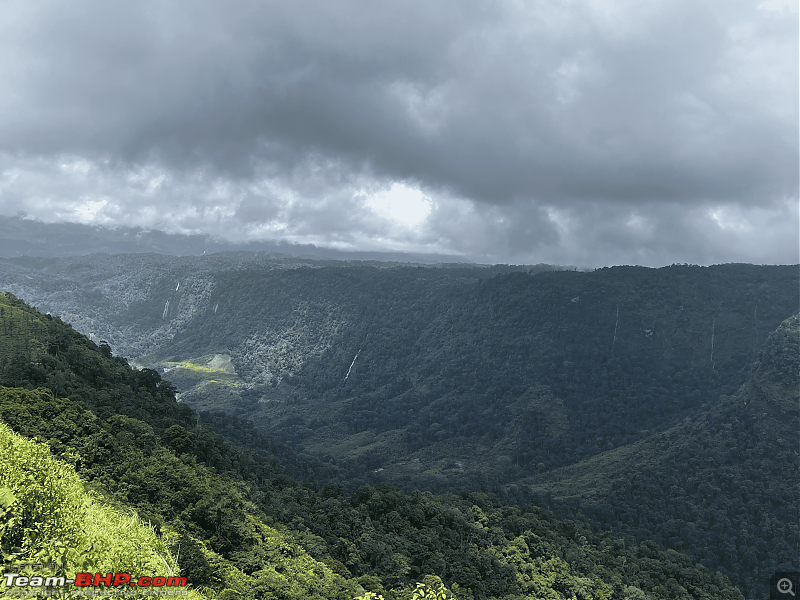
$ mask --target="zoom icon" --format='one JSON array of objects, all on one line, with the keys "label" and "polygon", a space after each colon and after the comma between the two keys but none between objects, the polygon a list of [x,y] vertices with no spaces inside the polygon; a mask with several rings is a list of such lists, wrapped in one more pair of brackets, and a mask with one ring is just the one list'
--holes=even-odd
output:
[{"label": "zoom icon", "polygon": [[770,600],[775,600],[793,598],[797,599],[798,589],[798,584],[800,584],[800,572],[777,572],[771,577],[770,584]]}]

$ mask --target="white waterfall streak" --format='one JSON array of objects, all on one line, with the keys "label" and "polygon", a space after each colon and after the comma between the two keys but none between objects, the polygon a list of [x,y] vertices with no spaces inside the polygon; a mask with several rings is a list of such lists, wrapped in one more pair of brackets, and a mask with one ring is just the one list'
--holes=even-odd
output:
[{"label": "white waterfall streak", "polygon": [[352,362],[344,379],[345,382],[347,380],[356,361],[360,353],[360,349],[359,349]]},{"label": "white waterfall streak", "polygon": [[612,342],[612,352],[613,350],[617,335],[618,324],[619,318],[619,308],[617,305],[616,314],[616,320],[614,334]]},{"label": "white waterfall streak", "polygon": [[754,335],[753,350],[752,355],[754,360],[756,355],[758,346],[758,326],[757,309],[757,305],[754,309],[754,315],[753,319],[754,323]]},{"label": "white waterfall streak", "polygon": [[710,356],[712,367],[712,371],[714,368],[714,363],[713,358],[714,346],[715,324],[715,316],[716,315],[712,316],[712,324],[711,347],[711,356]]}]

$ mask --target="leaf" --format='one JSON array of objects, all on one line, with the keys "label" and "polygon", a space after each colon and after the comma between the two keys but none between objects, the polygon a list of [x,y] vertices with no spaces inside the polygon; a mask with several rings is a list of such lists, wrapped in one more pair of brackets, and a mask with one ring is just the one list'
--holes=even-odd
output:
[{"label": "leaf", "polygon": [[0,488],[0,505],[5,509],[9,508],[13,504],[18,500],[9,488]]}]

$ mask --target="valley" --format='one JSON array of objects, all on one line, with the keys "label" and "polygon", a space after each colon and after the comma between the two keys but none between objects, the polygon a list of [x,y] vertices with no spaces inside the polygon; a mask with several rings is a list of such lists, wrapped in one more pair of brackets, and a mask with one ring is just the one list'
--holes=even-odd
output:
[{"label": "valley", "polygon": [[[102,341],[99,346],[57,318],[40,313],[7,292],[0,297],[0,454],[0,550],[8,568],[75,580],[91,566],[104,572],[146,568],[145,582],[177,580],[191,598],[385,600],[421,600],[432,596],[454,600],[516,600],[520,598],[660,600],[664,599],[743,600],[742,594],[726,577],[650,540],[641,543],[594,530],[582,520],[557,519],[536,506],[513,506],[483,492],[435,495],[418,489],[408,494],[389,484],[362,486],[348,494],[341,483],[299,482],[286,475],[286,458],[264,448],[256,455],[211,431],[186,404],[176,402],[176,388],[152,369],[133,369]],[[0,580],[0,592],[15,592],[30,579],[15,573]]]},{"label": "valley", "polygon": [[137,366],[155,369],[178,388],[178,399],[201,413],[200,417],[236,442],[256,449],[268,439],[295,453],[296,476],[344,481],[348,490],[387,481],[406,490],[494,492],[508,502],[540,505],[563,517],[581,514],[592,525],[685,552],[703,566],[722,569],[752,594],[767,573],[797,556],[796,481],[800,463],[796,384],[773,384],[774,364],[760,358],[774,336],[797,336],[796,320],[783,322],[799,310],[797,266],[720,265],[712,267],[678,265],[657,269],[622,267],[586,272],[545,267],[347,263],[247,253],[202,256],[102,255],[43,261],[7,260],[0,263],[0,276],[5,289],[102,341]]}]

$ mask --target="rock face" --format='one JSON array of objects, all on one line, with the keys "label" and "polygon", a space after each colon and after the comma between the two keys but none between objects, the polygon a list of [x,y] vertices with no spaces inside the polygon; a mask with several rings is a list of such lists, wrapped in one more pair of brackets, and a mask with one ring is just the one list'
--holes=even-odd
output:
[{"label": "rock face", "polygon": [[[247,252],[190,257],[142,254],[0,261],[0,286],[43,310],[59,316],[96,341],[107,340],[114,353],[173,377],[184,402],[201,409],[221,409],[254,421],[266,432],[308,453],[334,458],[352,481],[377,474],[402,485],[442,488],[501,485],[583,461],[664,430],[716,404],[721,394],[732,394],[745,381],[768,333],[797,309],[799,284],[797,267],[738,265],[699,266],[676,265],[659,269],[624,267],[578,272],[502,266],[490,267],[455,265],[437,267],[316,261]],[[232,369],[221,378],[204,370],[216,356],[230,356]]]}]

